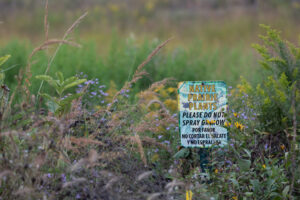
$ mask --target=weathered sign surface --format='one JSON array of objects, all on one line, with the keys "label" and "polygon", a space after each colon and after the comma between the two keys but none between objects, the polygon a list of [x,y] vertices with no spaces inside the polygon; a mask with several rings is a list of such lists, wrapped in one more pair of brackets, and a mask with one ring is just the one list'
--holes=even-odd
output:
[{"label": "weathered sign surface", "polygon": [[179,101],[179,123],[181,138],[181,145],[185,147],[199,147],[203,148],[214,147],[222,147],[227,145],[228,136],[228,132],[224,125],[225,121],[224,114],[227,108],[227,89],[226,84],[222,81],[188,81],[184,82],[180,82],[178,86]]}]

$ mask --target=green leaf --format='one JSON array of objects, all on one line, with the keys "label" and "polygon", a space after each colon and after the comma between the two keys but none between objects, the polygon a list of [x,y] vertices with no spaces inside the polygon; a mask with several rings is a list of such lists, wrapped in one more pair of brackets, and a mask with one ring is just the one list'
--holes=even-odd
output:
[{"label": "green leaf", "polygon": [[7,56],[0,57],[0,66],[1,66],[12,56],[9,55],[5,55]]},{"label": "green leaf", "polygon": [[36,78],[41,80],[45,81],[57,90],[59,90],[58,82],[56,80],[52,80],[54,79],[50,76],[46,75],[37,75]]},{"label": "green leaf", "polygon": [[60,84],[61,86],[64,80],[63,74],[60,72],[56,72],[56,75],[59,81],[60,81]]},{"label": "green leaf", "polygon": [[243,149],[247,154],[248,157],[251,158],[251,152],[247,149],[243,148]]},{"label": "green leaf", "polygon": [[233,185],[238,188],[239,187],[239,183],[238,182],[235,178],[231,178],[230,181],[232,181]]},{"label": "green leaf", "polygon": [[288,193],[290,189],[290,186],[289,185],[285,187],[282,193],[283,197],[286,198]]},{"label": "green leaf", "polygon": [[68,78],[65,80],[64,81],[62,85],[64,87],[69,84],[77,80],[78,80],[78,78],[74,76],[73,76],[69,78]]},{"label": "green leaf", "polygon": [[253,192],[245,192],[245,194],[247,197],[251,197],[253,194]]},{"label": "green leaf", "polygon": [[238,161],[239,167],[240,167],[242,171],[248,171],[250,169],[251,161],[249,160],[243,159],[239,159]]},{"label": "green leaf", "polygon": [[258,193],[261,187],[260,188],[260,184],[259,180],[255,179],[254,180],[250,180],[251,185],[252,183],[254,193]]},{"label": "green leaf", "polygon": [[182,149],[176,153],[173,157],[176,159],[185,158],[189,156],[190,152],[188,148],[184,148]]},{"label": "green leaf", "polygon": [[57,104],[59,104],[59,102],[53,97],[45,93],[43,93],[40,95],[47,99],[56,103]]},{"label": "green leaf", "polygon": [[59,107],[60,106],[56,103],[50,100],[48,100],[46,104],[48,108],[49,111],[53,113],[57,112],[56,111]]},{"label": "green leaf", "polygon": [[69,84],[65,85],[63,90],[66,90],[67,89],[75,86],[83,83],[86,82],[86,79],[80,79],[75,81],[74,81]]}]

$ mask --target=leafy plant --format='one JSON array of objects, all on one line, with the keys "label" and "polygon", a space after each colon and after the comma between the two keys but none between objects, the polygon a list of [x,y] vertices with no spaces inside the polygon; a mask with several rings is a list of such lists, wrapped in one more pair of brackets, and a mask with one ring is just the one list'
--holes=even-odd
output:
[{"label": "leafy plant", "polygon": [[231,94],[231,110],[228,114],[228,121],[227,125],[230,135],[230,144],[228,148],[219,150],[213,152],[212,166],[215,170],[210,174],[213,180],[210,186],[212,192],[216,194],[218,198],[249,199],[290,199],[299,194],[298,190],[300,177],[299,176],[299,151],[296,147],[297,142],[299,145],[299,132],[298,117],[295,113],[299,113],[299,92],[300,48],[284,40],[280,36],[280,32],[263,25],[267,34],[261,37],[264,43],[252,45],[262,57],[261,64],[267,74],[262,82],[255,87],[250,84],[244,79]]},{"label": "leafy plant", "polygon": [[0,89],[0,121],[2,118],[2,116],[7,105],[8,100],[9,96],[9,90],[7,86],[5,84],[4,86],[4,81],[5,77],[4,70],[1,69],[1,67],[10,57],[10,55],[5,55],[7,56],[0,57]]},{"label": "leafy plant", "polygon": [[58,97],[53,97],[46,93],[42,93],[41,95],[47,99],[48,99],[47,105],[49,110],[57,115],[61,116],[62,115],[70,110],[71,105],[72,101],[78,98],[83,95],[83,93],[69,94],[65,96],[63,96],[65,91],[68,89],[83,83],[86,82],[86,79],[80,79],[77,77],[73,76],[69,78],[65,79],[64,78],[63,74],[61,72],[57,72],[56,75],[57,79],[56,80],[51,77],[52,76],[44,75],[39,75],[35,78],[45,81],[56,90]]}]

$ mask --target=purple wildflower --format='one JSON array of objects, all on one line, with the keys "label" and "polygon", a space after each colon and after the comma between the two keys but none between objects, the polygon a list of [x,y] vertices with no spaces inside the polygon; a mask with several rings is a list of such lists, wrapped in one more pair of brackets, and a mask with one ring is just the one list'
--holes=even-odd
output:
[{"label": "purple wildflower", "polygon": [[63,174],[61,174],[62,182],[65,183],[66,181],[66,176],[63,172]]},{"label": "purple wildflower", "polygon": [[265,144],[264,147],[265,150],[269,149],[268,148],[268,144]]},{"label": "purple wildflower", "polygon": [[232,166],[232,162],[230,160],[226,160],[226,163],[230,166]]}]

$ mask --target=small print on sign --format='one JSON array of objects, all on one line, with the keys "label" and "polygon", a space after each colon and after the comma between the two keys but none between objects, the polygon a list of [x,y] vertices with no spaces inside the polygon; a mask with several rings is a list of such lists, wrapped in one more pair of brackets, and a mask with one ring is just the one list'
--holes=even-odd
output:
[{"label": "small print on sign", "polygon": [[185,147],[197,147],[206,148],[214,146],[217,147],[222,147],[227,145],[228,135],[228,131],[224,126],[225,122],[225,118],[224,114],[227,109],[227,89],[226,84],[222,81],[188,81],[184,82],[180,82],[178,86],[179,100],[179,123],[181,138],[181,145]]}]

